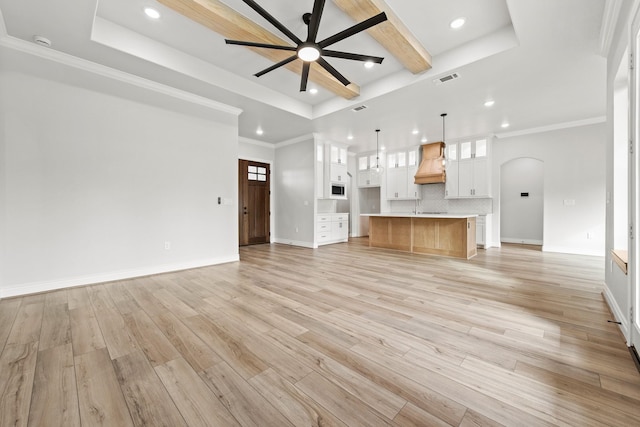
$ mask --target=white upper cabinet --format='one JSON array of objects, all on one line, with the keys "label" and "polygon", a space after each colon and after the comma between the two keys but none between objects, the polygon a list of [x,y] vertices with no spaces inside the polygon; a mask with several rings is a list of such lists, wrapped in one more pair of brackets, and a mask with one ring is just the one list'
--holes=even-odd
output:
[{"label": "white upper cabinet", "polygon": [[[347,164],[347,146],[334,143],[318,143],[316,146],[316,190],[318,198],[327,198],[342,199],[346,198],[346,185],[348,181]],[[345,186],[345,191],[341,194],[334,194],[332,187],[337,184]]]},{"label": "white upper cabinet", "polygon": [[342,164],[346,165],[347,163],[347,148],[338,146],[331,144],[331,163],[338,164]]},{"label": "white upper cabinet", "polygon": [[490,197],[490,185],[489,154],[490,140],[486,138],[470,139],[447,143],[446,157],[447,159],[447,178],[445,188],[445,198],[483,198]]},{"label": "white upper cabinet", "polygon": [[386,188],[386,199],[391,200],[416,199],[421,197],[421,193],[419,190],[419,186],[415,184],[414,178],[418,165],[418,148],[387,153]]},{"label": "white upper cabinet", "polygon": [[378,159],[377,154],[362,154],[357,159],[358,171],[357,182],[359,187],[379,187],[381,180],[380,181],[381,173],[376,172],[375,168],[379,164],[382,168],[384,165],[384,159],[382,158]]}]

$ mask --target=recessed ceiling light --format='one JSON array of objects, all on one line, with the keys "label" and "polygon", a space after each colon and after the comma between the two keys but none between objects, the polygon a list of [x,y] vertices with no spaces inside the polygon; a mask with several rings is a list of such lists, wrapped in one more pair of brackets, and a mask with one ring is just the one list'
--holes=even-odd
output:
[{"label": "recessed ceiling light", "polygon": [[385,146],[381,146],[380,149],[382,151],[386,150],[386,147]]},{"label": "recessed ceiling light", "polygon": [[509,123],[505,122],[506,123],[502,123],[501,126],[503,128],[507,128],[511,125]]},{"label": "recessed ceiling light", "polygon": [[364,67],[368,69],[373,68],[375,64],[373,64],[375,63],[371,61],[367,61],[364,63]]},{"label": "recessed ceiling light", "polygon": [[160,14],[156,9],[149,7],[145,7],[144,10],[145,13],[149,18],[154,19],[158,19],[160,18]]},{"label": "recessed ceiling light", "polygon": [[490,107],[494,105],[495,103],[495,101],[493,100],[487,100],[484,104],[485,107]]},{"label": "recessed ceiling light", "polygon": [[349,140],[353,140],[354,139],[353,135],[348,135],[347,138]]},{"label": "recessed ceiling light", "polygon": [[310,94],[314,95],[318,93],[318,89],[316,88],[311,88],[309,91]]},{"label": "recessed ceiling light", "polygon": [[416,135],[420,132],[416,129],[412,131],[413,136],[414,135]]},{"label": "recessed ceiling light", "polygon": [[259,135],[263,135],[264,132],[262,128],[259,127],[256,131],[256,134]]},{"label": "recessed ceiling light", "polygon": [[459,17],[450,22],[450,28],[453,29],[458,29],[465,25],[466,20],[464,17]]},{"label": "recessed ceiling light", "polygon": [[425,137],[423,137],[421,140],[422,143],[425,143],[429,140]]}]

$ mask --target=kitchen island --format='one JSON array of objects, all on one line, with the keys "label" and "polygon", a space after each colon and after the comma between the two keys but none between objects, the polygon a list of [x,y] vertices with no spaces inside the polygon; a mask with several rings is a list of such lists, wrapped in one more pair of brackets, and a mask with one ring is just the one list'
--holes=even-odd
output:
[{"label": "kitchen island", "polygon": [[409,252],[428,254],[468,259],[477,255],[476,236],[476,215],[470,214],[408,214],[385,213],[381,214],[366,214],[369,218],[369,247],[375,247],[393,249]]}]

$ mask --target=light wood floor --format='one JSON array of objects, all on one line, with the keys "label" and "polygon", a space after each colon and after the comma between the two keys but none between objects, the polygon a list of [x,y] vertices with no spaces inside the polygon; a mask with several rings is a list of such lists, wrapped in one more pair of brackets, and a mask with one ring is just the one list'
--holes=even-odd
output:
[{"label": "light wood floor", "polygon": [[277,245],[241,248],[241,262],[170,274],[71,289],[0,301],[0,424],[44,426],[183,426],[387,426],[486,426],[503,425],[640,426],[640,377],[602,299],[603,263],[601,258],[552,254],[514,246],[486,250],[470,261],[430,257],[368,248],[366,239],[354,239],[348,244],[331,245],[314,250]]}]

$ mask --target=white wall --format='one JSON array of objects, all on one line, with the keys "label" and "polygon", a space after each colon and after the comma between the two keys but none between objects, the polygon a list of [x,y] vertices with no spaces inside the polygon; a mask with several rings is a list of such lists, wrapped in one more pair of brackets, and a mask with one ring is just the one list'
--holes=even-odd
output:
[{"label": "white wall", "polygon": [[275,145],[258,141],[251,140],[246,138],[239,138],[238,151],[238,158],[241,159],[257,161],[265,163],[273,164],[275,157]]},{"label": "white wall", "polygon": [[[501,242],[520,243],[542,245],[543,241],[544,175],[544,166],[542,162],[536,159],[526,158],[520,158],[504,163],[501,168],[500,198],[501,236]],[[522,193],[528,193],[527,197],[522,197]]]},{"label": "white wall", "polygon": [[[606,124],[594,124],[526,135],[498,138],[494,141],[492,175],[494,201],[493,230],[493,241],[498,243],[500,234],[500,200],[499,195],[500,169],[503,164],[514,159],[524,157],[536,158],[544,162],[544,251],[597,255],[602,256],[605,252],[605,168]],[[574,205],[566,205],[564,201],[575,201]]]},{"label": "white wall", "polygon": [[[4,252],[0,277],[0,297],[229,261],[238,260],[237,211],[237,114],[205,113],[196,117],[162,108],[16,72],[0,72],[1,169],[4,183],[1,197]],[[108,85],[120,85],[126,92],[128,84],[110,81]],[[98,87],[105,77],[92,76]],[[217,197],[221,197],[230,204],[217,205]],[[223,119],[206,120],[207,115]],[[170,242],[170,250],[165,250],[165,242]],[[149,96],[157,101],[158,93]],[[168,101],[174,107],[176,99]]]},{"label": "white wall", "polygon": [[279,243],[291,244],[299,246],[314,247],[315,217],[315,143],[312,136],[311,139],[279,147],[275,151],[275,170],[272,174],[272,184],[276,192],[275,201],[277,216],[275,222],[275,241]]}]

